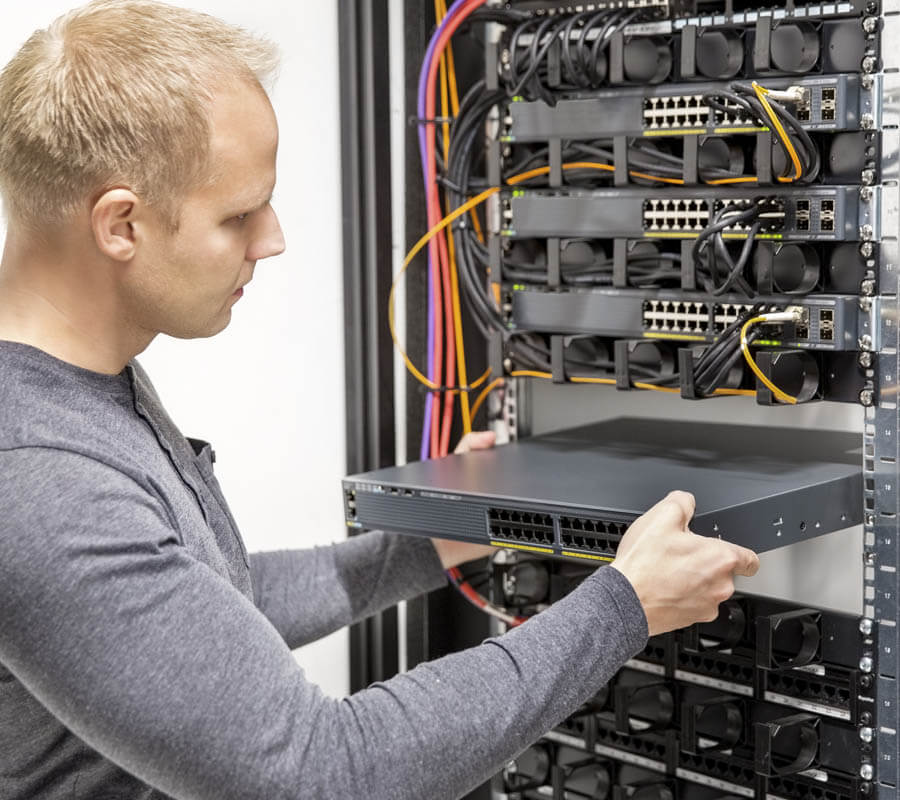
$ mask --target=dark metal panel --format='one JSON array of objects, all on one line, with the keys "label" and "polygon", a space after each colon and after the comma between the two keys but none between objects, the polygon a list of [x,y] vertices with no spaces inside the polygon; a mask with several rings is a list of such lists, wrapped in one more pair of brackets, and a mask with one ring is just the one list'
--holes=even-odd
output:
[{"label": "dark metal panel", "polygon": [[[348,470],[371,468],[392,463],[393,432],[391,343],[383,319],[391,278],[390,228],[391,216],[390,197],[382,189],[390,184],[388,50],[388,13],[386,0],[358,4],[349,0],[339,0],[342,139],[342,218],[344,234],[344,292],[346,419],[346,460]],[[357,690],[394,674],[398,668],[397,655],[396,610],[387,611],[351,629],[351,691]]]}]

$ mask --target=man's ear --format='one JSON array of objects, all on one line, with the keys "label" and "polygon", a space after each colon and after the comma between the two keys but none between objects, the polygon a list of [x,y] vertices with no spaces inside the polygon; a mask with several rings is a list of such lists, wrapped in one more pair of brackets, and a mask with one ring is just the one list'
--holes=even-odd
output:
[{"label": "man's ear", "polygon": [[116,188],[105,191],[96,201],[91,210],[91,222],[94,238],[98,248],[103,254],[117,261],[129,261],[134,257],[136,249],[136,240],[134,226],[137,211],[141,206],[141,201],[131,190],[124,188]]}]

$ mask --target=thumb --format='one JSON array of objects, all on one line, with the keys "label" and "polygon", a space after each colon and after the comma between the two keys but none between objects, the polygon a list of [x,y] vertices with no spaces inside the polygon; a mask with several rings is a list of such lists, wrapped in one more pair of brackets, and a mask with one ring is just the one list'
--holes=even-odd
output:
[{"label": "thumb", "polygon": [[690,493],[682,491],[672,491],[656,504],[645,515],[652,518],[659,524],[669,524],[687,532],[688,525],[694,514],[695,502],[694,496]]}]

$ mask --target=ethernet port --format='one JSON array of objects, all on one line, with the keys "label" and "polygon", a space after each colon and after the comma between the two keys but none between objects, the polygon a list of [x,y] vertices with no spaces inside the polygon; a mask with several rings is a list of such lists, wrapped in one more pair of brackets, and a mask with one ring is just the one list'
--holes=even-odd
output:
[{"label": "ethernet port", "polygon": [[794,338],[797,340],[808,340],[809,336],[809,326],[806,324],[797,324],[795,327],[795,333]]},{"label": "ethernet port", "polygon": [[823,217],[820,221],[820,230],[824,232],[829,232],[834,231],[835,223],[833,218],[829,218]]}]

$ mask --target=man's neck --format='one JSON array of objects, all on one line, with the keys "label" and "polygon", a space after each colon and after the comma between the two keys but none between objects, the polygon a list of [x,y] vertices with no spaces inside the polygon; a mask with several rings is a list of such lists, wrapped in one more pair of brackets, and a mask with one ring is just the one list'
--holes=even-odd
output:
[{"label": "man's neck", "polygon": [[23,245],[11,234],[7,239],[0,268],[0,339],[31,345],[59,359],[88,370],[109,374],[118,374],[132,358],[148,346],[153,337],[149,334],[140,335],[124,327],[114,293],[103,275],[94,273],[81,263],[71,263],[64,253],[53,253],[51,248]]}]

